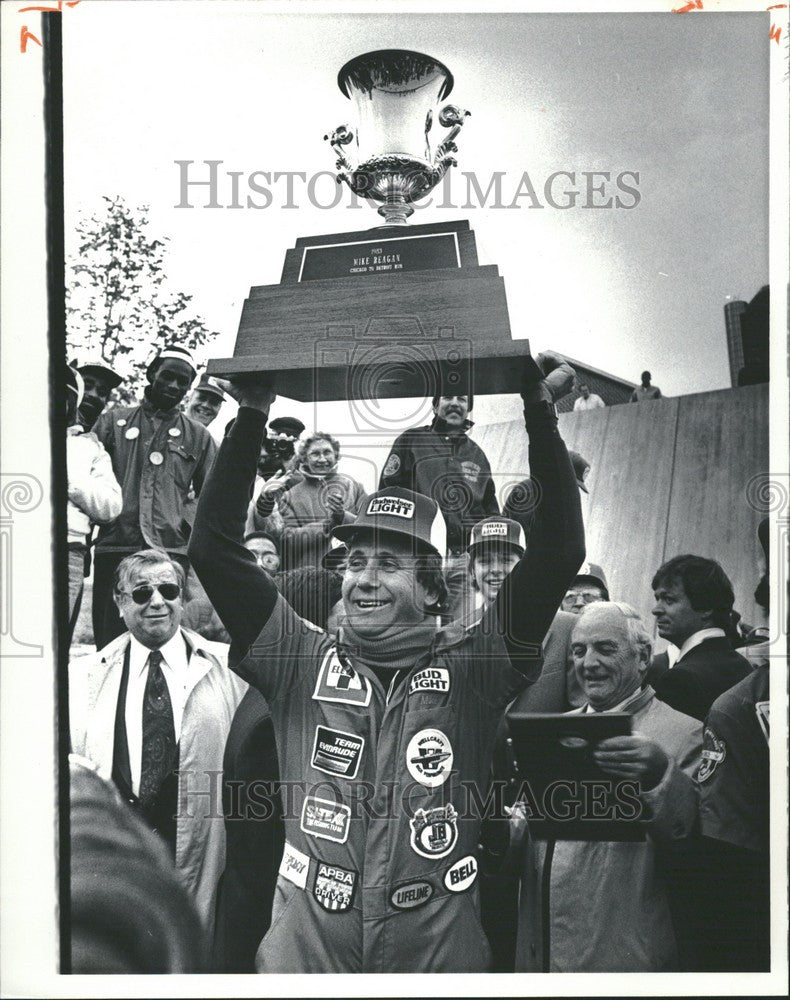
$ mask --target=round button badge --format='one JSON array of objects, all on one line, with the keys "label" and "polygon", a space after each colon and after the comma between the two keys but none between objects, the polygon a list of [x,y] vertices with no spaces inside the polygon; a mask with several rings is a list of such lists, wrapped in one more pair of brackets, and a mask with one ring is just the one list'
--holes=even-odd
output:
[{"label": "round button badge", "polygon": [[453,766],[453,752],[450,741],[444,733],[437,729],[424,729],[413,736],[408,745],[406,762],[409,773],[417,782],[430,788],[440,787],[448,778]]},{"label": "round button badge", "polygon": [[149,455],[149,460],[153,465],[158,466],[162,464],[164,460],[162,453],[155,451]]},{"label": "round button badge", "polygon": [[130,427],[125,433],[125,437],[129,440],[133,440],[137,438],[140,433],[140,429],[137,427]]},{"label": "round button badge", "polygon": [[118,427],[123,427],[125,426],[127,422],[125,418],[121,418],[116,421]]},{"label": "round button badge", "polygon": [[176,427],[173,427],[168,430],[168,435],[174,438],[179,437],[181,433],[180,429]]}]

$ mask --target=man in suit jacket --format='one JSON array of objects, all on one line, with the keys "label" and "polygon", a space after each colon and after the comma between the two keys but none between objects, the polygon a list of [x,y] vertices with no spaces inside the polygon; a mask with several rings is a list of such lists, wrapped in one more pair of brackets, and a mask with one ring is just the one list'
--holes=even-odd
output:
[{"label": "man in suit jacket", "polygon": [[747,660],[733,650],[724,630],[730,619],[734,602],[734,592],[730,581],[719,564],[713,560],[691,555],[681,555],[670,560],[659,568],[652,581],[656,604],[653,610],[659,635],[677,647],[654,658],[648,676],[658,698],[677,710],[704,722],[714,700],[749,674],[751,669]]},{"label": "man in suit jacket", "polygon": [[181,880],[192,895],[208,932],[212,926],[217,882],[225,864],[225,837],[221,784],[223,753],[233,716],[248,686],[227,669],[227,645],[204,640],[197,634],[181,628],[184,575],[182,567],[162,551],[150,548],[127,557],[117,567],[113,597],[128,630],[97,653],[71,662],[69,702],[72,751],[92,761],[101,777],[113,781],[126,801],[166,842]]}]

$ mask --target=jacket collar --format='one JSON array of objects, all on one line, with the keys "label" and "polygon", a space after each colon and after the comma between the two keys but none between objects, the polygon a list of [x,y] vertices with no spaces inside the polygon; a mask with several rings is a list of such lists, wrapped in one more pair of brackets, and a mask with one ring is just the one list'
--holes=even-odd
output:
[{"label": "jacket collar", "polygon": [[474,426],[474,422],[470,419],[466,418],[460,433],[451,432],[448,428],[446,422],[441,418],[435,416],[429,427],[437,433],[459,438],[466,436],[466,433]]}]

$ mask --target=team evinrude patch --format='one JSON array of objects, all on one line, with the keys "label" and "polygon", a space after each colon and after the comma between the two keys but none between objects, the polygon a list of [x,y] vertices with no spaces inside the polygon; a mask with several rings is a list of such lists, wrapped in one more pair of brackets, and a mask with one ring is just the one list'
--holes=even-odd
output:
[{"label": "team evinrude patch", "polygon": [[326,910],[330,912],[345,912],[352,907],[357,878],[357,873],[339,866],[318,862],[313,887],[313,895],[317,902]]},{"label": "team evinrude patch", "polygon": [[430,667],[419,671],[411,678],[408,694],[411,694],[424,691],[435,691],[443,693],[449,693],[450,689],[450,676],[448,668]]},{"label": "team evinrude patch", "polygon": [[339,657],[336,648],[332,647],[328,651],[319,670],[313,696],[314,700],[365,706],[369,705],[372,692],[371,685],[367,678],[361,675]]},{"label": "team evinrude patch", "polygon": [[300,827],[303,832],[316,838],[330,840],[341,844],[346,842],[349,832],[351,810],[349,806],[334,801],[312,796],[307,796],[303,803],[300,822]]},{"label": "team evinrude patch", "polygon": [[411,830],[410,844],[413,850],[423,858],[436,859],[444,857],[452,851],[458,839],[458,815],[452,804],[426,810],[418,809],[410,822]]},{"label": "team evinrude patch", "polygon": [[449,739],[440,729],[423,729],[414,735],[407,746],[406,761],[409,773],[415,780],[426,787],[435,788],[444,784],[451,771],[453,763],[453,750]]},{"label": "team evinrude patch", "polygon": [[364,738],[317,724],[311,758],[311,766],[326,773],[354,779],[357,775],[365,742]]},{"label": "team evinrude patch", "polygon": [[701,762],[698,769],[697,780],[703,782],[709,779],[717,768],[726,759],[726,745],[724,740],[718,737],[710,727],[706,726],[704,730],[703,747],[701,754]]}]

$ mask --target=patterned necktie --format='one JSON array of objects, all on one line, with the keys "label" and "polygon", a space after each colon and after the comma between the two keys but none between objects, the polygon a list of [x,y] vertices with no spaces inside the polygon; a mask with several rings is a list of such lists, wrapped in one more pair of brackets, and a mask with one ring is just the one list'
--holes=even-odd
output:
[{"label": "patterned necktie", "polygon": [[161,666],[163,657],[160,651],[152,650],[148,659],[148,673],[143,702],[142,727],[142,751],[139,799],[142,807],[146,808],[155,800],[164,779],[172,768],[176,743],[172,706],[168,688]]}]

